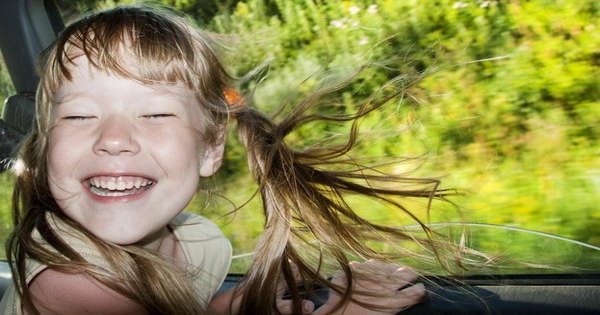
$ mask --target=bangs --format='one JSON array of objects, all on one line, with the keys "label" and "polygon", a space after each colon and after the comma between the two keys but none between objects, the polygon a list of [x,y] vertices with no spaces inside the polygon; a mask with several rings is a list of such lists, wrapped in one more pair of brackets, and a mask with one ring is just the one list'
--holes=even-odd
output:
[{"label": "bangs", "polygon": [[197,94],[201,100],[209,100],[215,97],[222,98],[221,93],[210,93],[224,90],[227,76],[212,48],[212,42],[208,35],[191,28],[183,19],[169,12],[157,13],[155,9],[121,7],[86,17],[66,28],[56,44],[53,60],[48,60],[48,67],[51,90],[55,91],[65,79],[71,80],[70,68],[75,65],[75,58],[85,57],[91,65],[100,71],[107,72],[146,84],[162,83],[167,84],[183,83]]},{"label": "bangs", "polygon": [[90,15],[68,26],[57,39],[54,45],[43,55],[40,86],[37,97],[37,120],[38,130],[44,134],[48,131],[55,94],[66,80],[72,80],[71,70],[76,67],[78,58],[86,58],[91,66],[101,71],[137,81],[145,85],[182,83],[192,91],[205,114],[206,136],[209,141],[216,139],[216,126],[227,118],[228,107],[223,95],[229,77],[212,47],[214,43],[208,33],[202,32],[190,26],[189,22],[169,11],[159,11],[155,8],[139,7],[120,7]]}]

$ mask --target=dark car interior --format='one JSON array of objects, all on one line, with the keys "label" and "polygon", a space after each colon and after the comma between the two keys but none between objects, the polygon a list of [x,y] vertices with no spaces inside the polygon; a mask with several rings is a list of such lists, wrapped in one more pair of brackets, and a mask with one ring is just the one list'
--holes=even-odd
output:
[{"label": "dark car interior", "polygon": [[[404,312],[401,314],[600,314],[600,274],[598,269],[590,273],[577,274],[511,275],[487,275],[469,276],[451,281],[443,277],[427,279],[429,293],[427,298],[423,303]],[[0,158],[2,162],[2,169],[6,169],[19,141],[34,124],[35,92],[38,80],[35,69],[36,57],[53,39],[65,25],[53,0],[2,0],[0,4],[0,48],[17,94],[6,98],[0,124]],[[11,280],[10,271],[5,261],[0,266],[0,296],[4,291]],[[306,295],[318,304],[326,298],[328,292],[325,289]],[[221,290],[232,287],[242,279],[243,275],[229,275]]]}]

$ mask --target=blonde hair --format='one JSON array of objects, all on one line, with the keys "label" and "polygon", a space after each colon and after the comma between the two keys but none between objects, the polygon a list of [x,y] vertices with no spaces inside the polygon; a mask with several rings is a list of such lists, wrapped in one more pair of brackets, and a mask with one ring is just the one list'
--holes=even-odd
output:
[{"label": "blonde hair", "polygon": [[[190,281],[186,280],[186,274],[176,269],[153,253],[134,246],[119,246],[102,241],[87,231],[76,222],[65,216],[55,202],[48,187],[46,161],[49,129],[54,95],[65,80],[71,80],[71,71],[75,58],[85,57],[94,68],[148,84],[160,83],[165,84],[184,83],[195,95],[203,111],[203,134],[207,143],[215,143],[219,135],[219,126],[227,117],[228,111],[222,91],[226,88],[228,77],[217,57],[209,34],[197,31],[182,17],[168,11],[145,7],[120,7],[86,16],[67,27],[42,56],[41,79],[38,89],[36,127],[29,135],[22,146],[19,158],[23,161],[25,168],[18,176],[13,195],[13,214],[15,228],[9,239],[7,256],[13,270],[15,284],[25,307],[33,310],[25,277],[25,259],[33,259],[54,268],[68,272],[81,272],[89,274],[109,287],[141,304],[152,314],[202,314],[204,307],[196,300]],[[112,268],[113,274],[89,263],[54,232],[47,220],[46,212],[52,213],[83,234],[88,241],[95,245]],[[43,238],[54,251],[46,247],[32,236],[33,229],[38,230]],[[137,62],[132,67],[131,60]]]},{"label": "blonde hair", "polygon": [[[246,148],[249,166],[258,183],[264,208],[265,226],[257,246],[253,263],[237,292],[242,295],[241,314],[275,314],[275,293],[281,279],[290,287],[294,314],[301,314],[300,294],[296,288],[298,278],[330,287],[343,295],[342,304],[350,298],[352,291],[352,276],[347,257],[349,253],[363,258],[394,259],[394,254],[383,254],[369,247],[363,240],[413,240],[431,249],[434,256],[439,257],[429,229],[398,201],[397,197],[442,198],[448,193],[438,189],[439,182],[434,179],[406,178],[369,171],[344,157],[356,143],[358,120],[404,93],[402,89],[385,87],[380,93],[365,100],[355,114],[325,116],[312,113],[308,110],[345,86],[348,82],[320,89],[307,97],[279,122],[275,123],[250,106],[235,108],[239,137]],[[229,110],[223,95],[229,79],[214,50],[210,34],[196,30],[189,22],[173,13],[145,7],[120,7],[87,16],[68,26],[44,55],[37,98],[37,125],[23,145],[20,156],[25,165],[24,171],[18,175],[13,198],[14,230],[9,239],[8,256],[17,289],[26,307],[33,308],[25,277],[25,259],[34,259],[54,268],[66,271],[87,273],[111,288],[136,301],[153,314],[199,314],[204,311],[193,297],[193,291],[185,275],[154,254],[133,246],[119,246],[102,241],[62,214],[48,189],[46,163],[48,129],[54,94],[64,81],[71,79],[70,71],[74,58],[84,55],[95,68],[147,84],[160,83],[183,83],[195,93],[205,115],[206,142],[217,142],[219,126],[226,121]],[[353,211],[344,198],[348,194],[361,194],[393,206],[409,215],[421,226],[426,236],[418,238],[403,230],[375,224],[363,218]],[[351,122],[352,127],[346,143],[336,146],[320,146],[296,151],[286,144],[285,137],[296,129],[314,121]],[[99,250],[112,267],[115,274],[105,272],[85,260],[48,227],[45,212],[53,213],[84,234]],[[305,247],[315,250],[317,258],[332,257],[350,280],[346,289],[333,285],[322,272],[322,260],[315,263],[301,253]],[[53,250],[49,250],[31,236],[36,228]],[[129,54],[136,63],[134,68],[124,62],[123,54]],[[399,189],[404,183],[416,188],[403,190]],[[310,237],[316,239],[316,243],[309,242]]]}]

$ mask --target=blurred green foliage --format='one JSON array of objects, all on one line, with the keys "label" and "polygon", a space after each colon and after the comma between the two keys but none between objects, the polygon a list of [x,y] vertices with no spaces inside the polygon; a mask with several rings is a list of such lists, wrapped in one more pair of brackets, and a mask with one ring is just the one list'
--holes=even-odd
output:
[{"label": "blurred green foliage", "polygon": [[[355,155],[386,159],[392,156],[422,157],[387,169],[394,172],[412,170],[415,175],[441,177],[445,187],[456,188],[466,193],[454,199],[460,209],[448,204],[435,204],[431,214],[431,221],[468,221],[510,225],[558,234],[600,246],[600,72],[598,66],[600,59],[599,3],[593,0],[467,1],[440,0],[422,1],[377,0],[373,1],[273,0],[224,1],[162,0],[163,4],[172,6],[196,18],[201,27],[222,34],[224,58],[232,75],[242,78],[241,88],[249,93],[255,105],[271,113],[285,104],[292,104],[320,84],[346,76],[359,65],[372,64],[337,98],[335,110],[351,111],[357,102],[372,94],[391,80],[407,89],[405,96],[362,121],[363,139]],[[224,198],[209,198],[202,192],[189,208],[217,220],[232,240],[237,253],[250,251],[262,225],[259,202],[255,199],[233,215],[225,214],[251,197],[255,188],[245,167],[244,153],[232,133],[227,152],[227,161],[220,176],[205,185]],[[398,224],[410,223],[402,215],[357,198],[353,203],[360,212],[379,222]],[[310,126],[289,137],[290,143],[300,146],[342,132],[343,126]],[[65,12],[76,12],[133,2],[112,0],[58,1]],[[414,211],[425,218],[425,204],[413,203]],[[523,252],[532,251],[534,244],[516,244]],[[2,218],[7,219],[8,204],[2,202]],[[5,94],[6,77],[2,74],[0,89]],[[9,195],[0,190],[5,199]]]}]

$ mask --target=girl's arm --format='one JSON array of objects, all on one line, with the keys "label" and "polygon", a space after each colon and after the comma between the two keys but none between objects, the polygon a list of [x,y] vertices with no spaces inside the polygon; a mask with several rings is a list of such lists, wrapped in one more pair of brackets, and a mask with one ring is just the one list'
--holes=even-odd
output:
[{"label": "girl's arm", "polygon": [[[37,308],[41,315],[75,314],[79,315],[94,314],[100,314],[113,315],[148,314],[146,310],[140,305],[134,301],[107,287],[101,283],[89,276],[81,274],[66,273],[49,268],[43,271],[30,282],[29,288],[34,306]],[[24,314],[32,314],[25,310]]]},{"label": "girl's arm", "polygon": [[[211,301],[208,306],[207,315],[222,315],[237,314],[239,310],[239,304],[241,297],[237,297],[233,304],[231,302],[234,296],[234,289],[230,289],[214,297]],[[231,306],[232,308],[230,312]]]}]

